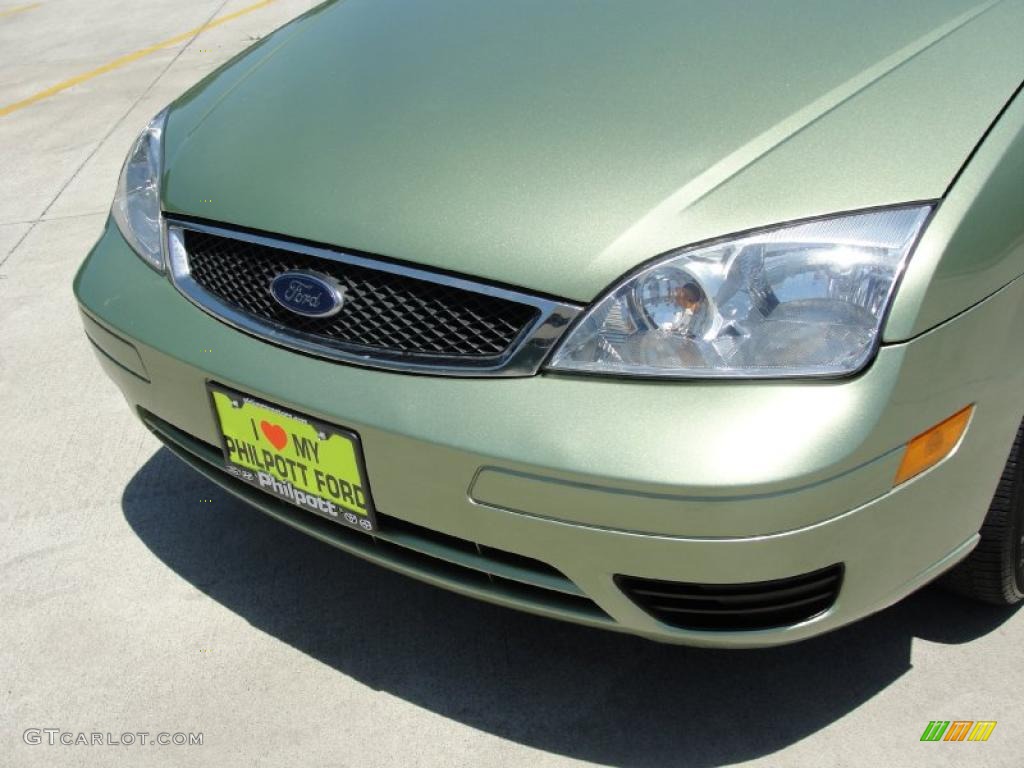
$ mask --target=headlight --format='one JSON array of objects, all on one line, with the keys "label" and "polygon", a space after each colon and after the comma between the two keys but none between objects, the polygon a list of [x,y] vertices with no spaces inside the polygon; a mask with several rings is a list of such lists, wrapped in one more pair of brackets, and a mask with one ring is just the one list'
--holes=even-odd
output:
[{"label": "headlight", "polygon": [[135,142],[122,169],[112,207],[112,215],[122,234],[137,253],[152,266],[159,270],[163,270],[161,205],[159,196],[162,161],[162,136],[167,114],[165,109],[152,120]]},{"label": "headlight", "polygon": [[623,281],[589,309],[556,350],[549,368],[556,370],[629,376],[765,378],[799,376],[832,376],[853,373],[869,362],[878,342],[881,324],[905,260],[931,209],[926,205],[847,215],[777,228],[723,242],[676,251]]}]

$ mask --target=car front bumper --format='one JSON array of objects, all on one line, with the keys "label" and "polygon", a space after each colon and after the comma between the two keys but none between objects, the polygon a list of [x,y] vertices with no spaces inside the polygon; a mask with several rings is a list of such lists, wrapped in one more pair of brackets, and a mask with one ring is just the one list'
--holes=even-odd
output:
[{"label": "car front bumper", "polygon": [[[193,466],[264,511],[355,554],[446,588],[537,613],[671,642],[733,647],[782,644],[824,632],[879,610],[924,584],[965,556],[973,546],[1021,416],[1022,375],[1011,359],[1022,346],[1017,307],[1024,306],[1020,280],[942,326],[907,343],[883,347],[871,368],[853,378],[831,381],[739,382],[663,382],[543,375],[520,379],[464,379],[396,374],[317,360],[244,335],[199,310],[135,255],[110,223],[74,281],[83,321],[104,368],[154,433]],[[219,468],[218,437],[205,388],[211,380],[360,433],[370,488],[385,521],[378,539],[336,526],[238,484]],[[783,579],[836,564],[846,569],[838,599],[828,611],[798,624],[763,630],[708,631],[671,627],[643,611],[616,585],[616,575],[705,584],[735,584]],[[957,451],[937,466],[894,490],[891,483],[909,439],[973,402],[977,409]]]}]

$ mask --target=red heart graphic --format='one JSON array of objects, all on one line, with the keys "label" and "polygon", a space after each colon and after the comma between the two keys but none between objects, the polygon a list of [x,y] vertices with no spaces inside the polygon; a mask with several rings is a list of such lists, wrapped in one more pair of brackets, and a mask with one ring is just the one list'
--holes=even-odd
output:
[{"label": "red heart graphic", "polygon": [[269,442],[279,451],[283,449],[287,443],[288,438],[286,432],[283,427],[265,421],[261,421],[260,426],[262,432]]}]

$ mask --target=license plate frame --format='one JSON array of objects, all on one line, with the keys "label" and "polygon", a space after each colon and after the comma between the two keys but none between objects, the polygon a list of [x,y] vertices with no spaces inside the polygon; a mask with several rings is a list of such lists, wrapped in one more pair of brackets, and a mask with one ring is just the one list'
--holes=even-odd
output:
[{"label": "license plate frame", "polygon": [[[372,534],[378,530],[378,521],[367,477],[362,443],[358,433],[351,429],[330,423],[209,380],[206,389],[227,473],[265,493],[301,509],[363,533]],[[332,460],[320,461],[320,449],[329,447],[337,467],[330,470],[323,467]],[[244,435],[239,433],[247,417],[251,428]],[[232,421],[226,428],[225,419]],[[256,416],[261,423],[257,429]]]}]

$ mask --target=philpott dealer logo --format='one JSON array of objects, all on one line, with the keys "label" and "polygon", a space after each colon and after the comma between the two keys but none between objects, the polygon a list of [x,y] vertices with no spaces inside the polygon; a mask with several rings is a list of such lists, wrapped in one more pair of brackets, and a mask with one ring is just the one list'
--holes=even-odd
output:
[{"label": "philpott dealer logo", "polygon": [[997,721],[930,721],[919,741],[987,741],[995,728]]}]

